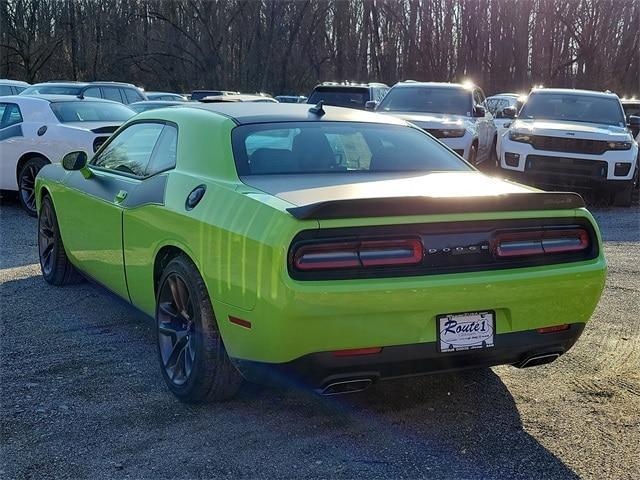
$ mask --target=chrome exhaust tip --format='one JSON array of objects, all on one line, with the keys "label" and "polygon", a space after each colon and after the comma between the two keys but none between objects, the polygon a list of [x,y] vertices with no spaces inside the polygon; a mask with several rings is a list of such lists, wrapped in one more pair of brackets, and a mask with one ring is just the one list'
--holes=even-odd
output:
[{"label": "chrome exhaust tip", "polygon": [[537,366],[547,364],[552,362],[557,359],[561,355],[558,353],[549,353],[551,354],[535,355],[526,359],[522,363],[515,365],[519,368],[525,368]]},{"label": "chrome exhaust tip", "polygon": [[326,396],[346,394],[362,391],[369,387],[374,381],[368,377],[363,379],[357,379],[340,381],[331,383],[321,390],[321,394]]}]

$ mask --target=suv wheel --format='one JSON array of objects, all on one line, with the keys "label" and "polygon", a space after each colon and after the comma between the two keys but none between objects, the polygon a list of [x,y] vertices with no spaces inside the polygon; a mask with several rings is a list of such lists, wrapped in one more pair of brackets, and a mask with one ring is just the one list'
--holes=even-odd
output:
[{"label": "suv wheel", "polygon": [[157,295],[156,310],[158,352],[162,375],[168,387],[180,400],[191,403],[226,400],[234,396],[242,385],[243,379],[227,355],[217,324],[206,287],[195,265],[183,254],[169,262],[162,274]]}]

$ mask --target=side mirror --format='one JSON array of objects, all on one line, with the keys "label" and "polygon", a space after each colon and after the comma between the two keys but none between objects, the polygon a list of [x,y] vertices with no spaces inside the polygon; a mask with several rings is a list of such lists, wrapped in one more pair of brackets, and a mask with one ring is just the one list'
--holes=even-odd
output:
[{"label": "side mirror", "polygon": [[486,115],[486,111],[485,107],[481,106],[482,105],[478,105],[474,107],[473,116],[479,118],[479,117],[483,117]]},{"label": "side mirror", "polygon": [[515,119],[517,115],[517,111],[516,107],[510,106],[509,107],[505,107],[502,111],[503,118],[506,118]]},{"label": "side mirror", "polygon": [[374,111],[376,108],[378,104],[378,102],[376,101],[367,101],[365,104],[365,109],[369,111]]},{"label": "side mirror", "polygon": [[631,129],[640,129],[640,116],[631,115],[628,117],[628,121],[627,126]]},{"label": "side mirror", "polygon": [[87,162],[88,158],[86,153],[83,151],[77,151],[66,154],[62,160],[62,165],[65,170],[72,171],[81,171],[85,178],[89,178],[91,175],[91,171],[87,167]]}]

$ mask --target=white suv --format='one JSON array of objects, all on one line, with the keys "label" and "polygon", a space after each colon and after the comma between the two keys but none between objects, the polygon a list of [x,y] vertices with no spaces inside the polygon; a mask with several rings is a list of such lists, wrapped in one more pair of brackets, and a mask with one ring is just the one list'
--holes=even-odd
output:
[{"label": "white suv", "polygon": [[[628,125],[619,98],[614,93],[564,89],[536,89],[531,92],[518,117],[510,126],[506,134],[500,137],[500,168],[504,174],[523,183],[536,185],[545,188],[567,188],[596,190],[610,194],[615,204],[621,206],[631,205],[634,192],[638,187],[638,146],[630,132],[640,121],[640,117],[630,117]],[[505,109],[504,113],[515,117],[515,109]]]},{"label": "white suv", "polygon": [[491,114],[485,106],[485,96],[481,89],[476,86],[461,84],[406,81],[393,86],[379,104],[373,101],[367,102],[366,108],[382,114],[389,114],[410,122],[429,133],[472,164],[478,164],[488,160],[493,161],[497,137],[496,128]]}]

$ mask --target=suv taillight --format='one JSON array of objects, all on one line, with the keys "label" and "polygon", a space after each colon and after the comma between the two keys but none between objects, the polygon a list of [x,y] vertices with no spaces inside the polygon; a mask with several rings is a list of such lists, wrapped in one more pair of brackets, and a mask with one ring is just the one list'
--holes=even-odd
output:
[{"label": "suv taillight", "polygon": [[579,228],[574,229],[540,230],[513,232],[499,232],[493,238],[491,244],[494,255],[499,258],[564,253],[584,251],[590,247],[589,235],[587,231]]},{"label": "suv taillight", "polygon": [[383,240],[370,240],[347,242],[327,242],[302,245],[293,251],[293,267],[301,271],[376,267],[414,265],[421,263],[423,256],[423,245],[419,239],[385,239]]}]

